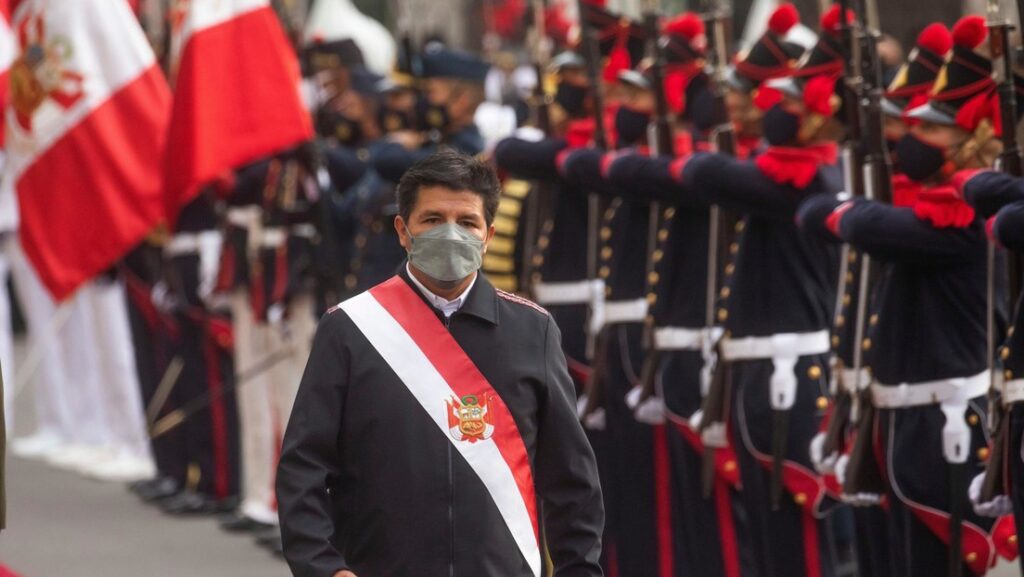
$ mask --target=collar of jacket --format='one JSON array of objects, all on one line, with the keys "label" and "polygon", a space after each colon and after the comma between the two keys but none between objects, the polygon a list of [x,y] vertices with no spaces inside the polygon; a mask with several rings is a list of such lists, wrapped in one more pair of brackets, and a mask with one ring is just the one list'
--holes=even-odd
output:
[{"label": "collar of jacket", "polygon": [[[498,317],[498,297],[495,289],[481,270],[477,272],[478,276],[463,305],[454,315],[467,314],[495,325],[499,324]],[[426,303],[432,310],[436,310],[426,298],[416,287],[409,276],[404,264],[400,269],[399,276],[412,288],[414,293]]]}]

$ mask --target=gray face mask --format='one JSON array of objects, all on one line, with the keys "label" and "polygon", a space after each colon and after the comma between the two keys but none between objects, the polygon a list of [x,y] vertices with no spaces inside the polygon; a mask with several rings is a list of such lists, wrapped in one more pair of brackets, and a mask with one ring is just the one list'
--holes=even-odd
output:
[{"label": "gray face mask", "polygon": [[456,223],[447,223],[435,227],[417,236],[411,236],[411,248],[408,255],[411,264],[431,278],[441,282],[452,283],[463,280],[478,270],[482,265],[484,242]]}]

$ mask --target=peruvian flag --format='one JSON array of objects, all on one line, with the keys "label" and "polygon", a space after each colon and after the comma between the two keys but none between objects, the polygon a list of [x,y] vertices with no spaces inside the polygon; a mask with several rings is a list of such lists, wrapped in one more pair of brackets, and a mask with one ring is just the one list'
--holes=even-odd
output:
[{"label": "peruvian flag", "polygon": [[162,159],[170,115],[171,94],[141,28],[125,0],[26,0],[17,7],[13,25],[19,53],[10,69],[9,105],[6,110],[8,164],[3,186],[14,186],[20,208],[22,246],[46,287],[58,301],[68,296],[81,284],[108,268],[144,237],[163,217]]},{"label": "peruvian flag", "polygon": [[300,74],[298,60],[267,0],[192,0],[187,5],[172,39],[172,68],[175,72],[173,120],[168,144],[167,182],[172,214],[195,196],[203,185],[217,179],[230,170],[304,142],[313,136],[311,119],[300,98]]}]

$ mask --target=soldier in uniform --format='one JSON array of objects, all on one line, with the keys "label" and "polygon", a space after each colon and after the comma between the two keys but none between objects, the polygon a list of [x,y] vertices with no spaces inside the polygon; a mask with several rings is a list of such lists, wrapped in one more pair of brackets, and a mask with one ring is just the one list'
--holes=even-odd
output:
[{"label": "soldier in uniform", "polygon": [[[986,351],[986,241],[983,223],[949,180],[955,170],[989,165],[1002,149],[992,129],[992,119],[980,114],[958,114],[990,96],[993,86],[990,61],[975,51],[987,34],[983,18],[969,15],[953,28],[953,54],[927,104],[911,110],[908,116],[919,121],[895,148],[905,175],[925,184],[912,208],[889,206],[859,199],[842,203],[824,196],[810,200],[802,210],[803,222],[813,228],[824,228],[886,264],[878,294],[877,317],[862,345],[872,370],[871,396],[877,415],[878,452],[888,486],[890,552],[896,574],[914,576],[943,574],[949,567],[950,523],[960,522],[963,570],[983,575],[993,558],[986,532],[992,522],[969,513],[952,513],[967,509],[966,477],[980,472],[981,462],[988,457],[984,429],[984,396],[991,382]],[[959,495],[950,491],[960,486]]]},{"label": "soldier in uniform", "polygon": [[788,82],[772,81],[769,85],[782,87],[784,98],[766,111],[762,125],[769,147],[752,161],[697,153],[681,167],[682,190],[742,216],[736,228],[740,235],[726,268],[725,296],[715,315],[726,331],[720,346],[720,363],[728,363],[732,378],[727,397],[730,414],[729,435],[736,449],[742,486],[742,501],[749,520],[752,560],[758,575],[831,575],[835,572],[832,546],[825,537],[823,518],[828,500],[823,480],[812,472],[807,449],[827,404],[828,332],[835,295],[836,249],[812,242],[795,227],[794,218],[799,201],[817,194],[838,191],[839,172],[835,142],[843,130],[833,116],[840,106],[834,87],[842,69],[837,9],[824,15],[820,39]]},{"label": "soldier in uniform", "polygon": [[[541,210],[537,243],[532,262],[523,264],[532,270],[530,290],[539,303],[551,312],[563,334],[562,344],[572,374],[580,391],[588,373],[585,324],[588,306],[596,296],[593,284],[586,277],[587,200],[586,191],[570,188],[557,172],[556,159],[563,150],[584,146],[591,141],[593,131],[592,102],[583,59],[575,52],[565,52],[552,59],[551,68],[557,78],[557,88],[554,100],[563,119],[555,128],[555,133],[538,139],[531,138],[529,132],[523,131],[498,143],[493,153],[497,167],[515,177],[550,183],[550,198]],[[523,219],[528,215],[524,211],[517,226],[524,227]]]},{"label": "soldier in uniform", "polygon": [[[652,210],[650,201],[610,181],[608,171],[616,156],[596,148],[565,149],[557,159],[562,178],[573,188],[601,195],[608,202],[601,219],[598,277],[604,282],[604,299],[598,301],[591,314],[591,331],[597,335],[593,374],[587,388],[588,400],[582,404],[584,422],[603,428],[601,432],[607,500],[609,548],[613,548],[615,557],[609,556],[609,570],[626,575],[655,575],[663,568],[675,566],[675,546],[667,433],[662,415],[656,410],[641,422],[636,418],[638,381],[644,361],[643,336],[653,298],[645,294],[650,287],[645,260],[637,257],[648,252],[647,242]],[[647,154],[647,133],[656,102],[650,76],[636,69],[618,70],[617,83],[613,88],[615,116],[614,132],[619,153],[638,151]],[[697,60],[702,54],[703,24],[694,14],[686,14],[666,24],[666,31],[677,40],[688,61],[675,63],[681,68],[676,91],[670,93],[679,103],[688,96],[691,102],[700,102],[700,90],[707,87],[706,77],[701,81]],[[604,75],[614,72],[615,60],[610,58]]]},{"label": "soldier in uniform", "polygon": [[424,131],[401,130],[390,134],[387,142],[373,158],[374,167],[384,179],[396,184],[408,168],[418,160],[429,155],[440,145],[446,145],[466,154],[480,154],[484,148],[483,140],[474,122],[474,114],[478,105],[484,100],[483,84],[489,68],[488,64],[472,54],[451,49],[439,43],[429,43],[421,56],[423,79],[423,99],[420,104]]},{"label": "soldier in uniform", "polygon": [[165,285],[160,289],[162,306],[174,312],[179,330],[177,353],[183,360],[183,367],[173,394],[172,406],[179,407],[196,399],[209,396],[210,404],[185,420],[182,426],[186,447],[185,483],[176,494],[158,501],[166,512],[177,514],[208,514],[230,509],[238,501],[240,460],[238,412],[235,395],[229,390],[235,374],[232,360],[233,346],[230,311],[210,299],[215,287],[223,239],[219,230],[213,190],[209,186],[182,209],[178,217],[175,229],[163,252],[168,263]]},{"label": "soldier in uniform", "polygon": [[[617,156],[608,167],[609,179],[629,198],[657,200],[667,205],[662,214],[650,283],[654,332],[647,360],[658,365],[654,367],[655,391],[663,399],[668,427],[668,445],[672,464],[673,506],[677,531],[676,575],[739,575],[742,567],[739,537],[746,537],[742,514],[734,514],[733,505],[739,485],[739,473],[733,448],[720,449],[716,457],[716,478],[711,499],[705,499],[701,472],[704,447],[690,420],[699,408],[710,384],[714,345],[720,335],[720,328],[705,326],[710,210],[705,202],[680,189],[679,170],[686,157],[676,160],[669,154],[655,157],[636,153]],[[764,81],[788,74],[802,49],[784,40],[787,32],[800,20],[795,8],[787,4],[776,10],[769,19],[769,30],[738,60],[727,76],[730,120],[739,128],[737,154],[746,159],[760,144],[760,110],[754,104],[755,94]],[[693,48],[695,38],[668,34],[669,75],[688,65],[702,68],[701,50]],[[706,149],[707,126],[712,116],[696,119],[693,109],[675,110],[688,125],[698,149]],[[707,77],[687,81],[686,103],[698,103],[708,97]],[[722,250],[738,250],[738,245]]]},{"label": "soldier in uniform", "polygon": [[[994,432],[1004,434],[1003,469],[987,468],[985,475],[1001,475],[1001,490],[992,502],[984,503],[981,493],[982,485],[986,479],[980,476],[973,481],[970,488],[970,495],[977,512],[997,519],[992,531],[992,536],[997,552],[1008,559],[1019,558],[1019,544],[1024,535],[1024,460],[1022,454],[1022,442],[1024,435],[1024,384],[1020,376],[1024,371],[1024,308],[1018,294],[1014,306],[1014,322],[1007,331],[1007,338],[998,349],[996,368],[999,398],[1004,408],[1002,427]],[[1010,251],[1017,252],[1010,258],[1018,258],[1024,247],[1024,180],[1002,173],[985,170],[963,174],[962,189],[965,197],[987,221],[993,241]]]}]

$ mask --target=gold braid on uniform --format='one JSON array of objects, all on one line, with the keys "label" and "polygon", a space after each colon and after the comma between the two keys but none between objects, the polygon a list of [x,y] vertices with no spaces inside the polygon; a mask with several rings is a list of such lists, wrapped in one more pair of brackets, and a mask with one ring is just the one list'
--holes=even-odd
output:
[{"label": "gold braid on uniform", "polygon": [[511,179],[504,183],[494,223],[495,234],[484,257],[482,269],[487,278],[497,288],[513,294],[519,290],[515,260],[516,242],[520,216],[525,199],[531,189],[529,183],[521,180]]}]

